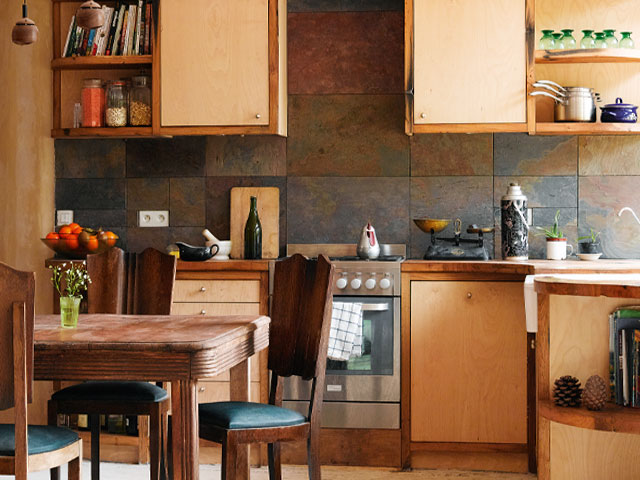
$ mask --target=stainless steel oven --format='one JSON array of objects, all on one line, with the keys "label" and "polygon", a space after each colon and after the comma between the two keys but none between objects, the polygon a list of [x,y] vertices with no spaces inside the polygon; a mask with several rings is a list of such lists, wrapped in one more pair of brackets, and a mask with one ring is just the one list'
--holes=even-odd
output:
[{"label": "stainless steel oven", "polygon": [[[336,268],[336,284],[334,288],[334,302],[354,302],[362,304],[362,355],[353,357],[346,361],[328,360],[327,365],[322,420],[323,426],[334,428],[400,428],[400,262],[404,257],[404,245],[397,246],[400,252],[374,261],[365,261],[344,254],[340,255],[326,245],[319,246],[323,251],[309,252],[309,246],[289,245],[287,254],[300,253],[315,257],[320,253],[329,254]],[[297,377],[286,378],[284,385],[284,405],[307,415],[311,388],[310,382],[304,381]]]}]

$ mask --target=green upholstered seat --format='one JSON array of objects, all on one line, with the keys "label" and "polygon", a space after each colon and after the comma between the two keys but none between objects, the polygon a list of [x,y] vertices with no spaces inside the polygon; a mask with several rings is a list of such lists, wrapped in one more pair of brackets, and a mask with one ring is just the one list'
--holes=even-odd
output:
[{"label": "green upholstered seat", "polygon": [[[48,426],[28,425],[28,454],[31,455],[54,451],[67,446],[78,440],[78,436],[76,432],[62,427]],[[15,426],[12,424],[0,424],[0,456],[15,456]]]},{"label": "green upholstered seat", "polygon": [[58,401],[108,402],[121,403],[155,403],[160,402],[168,398],[167,391],[155,385],[146,382],[128,381],[89,381],[62,389],[52,395],[52,399]]},{"label": "green upholstered seat", "polygon": [[229,429],[264,428],[299,425],[307,421],[306,417],[295,411],[268,404],[255,403],[251,402],[217,402],[213,403],[199,404],[199,414],[201,424],[213,425],[224,428]]}]

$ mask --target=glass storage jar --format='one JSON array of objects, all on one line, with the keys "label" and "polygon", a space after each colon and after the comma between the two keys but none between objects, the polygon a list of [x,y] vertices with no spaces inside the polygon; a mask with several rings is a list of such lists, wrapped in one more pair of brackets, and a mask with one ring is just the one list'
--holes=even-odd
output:
[{"label": "glass storage jar", "polygon": [[104,127],[105,100],[105,94],[102,79],[90,78],[84,79],[81,93],[82,115],[82,127]]},{"label": "glass storage jar", "polygon": [[595,48],[595,40],[593,36],[594,31],[592,30],[582,30],[583,36],[582,41],[581,39],[580,45],[582,49],[586,49]]},{"label": "glass storage jar", "polygon": [[540,40],[539,45],[539,49],[544,50],[551,50],[555,48],[555,40],[553,36],[553,30],[542,30],[543,35]]},{"label": "glass storage jar", "polygon": [[107,88],[106,111],[106,125],[110,127],[122,127],[127,125],[128,100],[124,81],[114,81],[109,84]]},{"label": "glass storage jar", "polygon": [[561,33],[554,33],[551,35],[553,35],[555,42],[555,49],[565,49],[565,46],[563,38],[564,35]]},{"label": "glass storage jar", "polygon": [[143,75],[132,77],[132,87],[130,91],[129,114],[129,124],[132,126],[151,126],[151,100],[150,77]]},{"label": "glass storage jar", "polygon": [[634,48],[634,42],[632,38],[631,37],[632,32],[621,32],[622,37],[620,41],[619,46],[621,48]]},{"label": "glass storage jar", "polygon": [[618,46],[618,40],[614,33],[616,31],[612,29],[606,29],[608,30],[603,30],[603,31],[605,35],[605,40],[607,44],[607,48],[617,48]]},{"label": "glass storage jar", "polygon": [[575,49],[577,44],[577,43],[575,39],[572,34],[574,30],[570,29],[562,29],[561,31],[563,34],[562,40],[564,44],[564,48],[567,49]]},{"label": "glass storage jar", "polygon": [[595,35],[595,48],[608,48],[608,45],[605,39],[605,34],[602,32],[596,32]]}]

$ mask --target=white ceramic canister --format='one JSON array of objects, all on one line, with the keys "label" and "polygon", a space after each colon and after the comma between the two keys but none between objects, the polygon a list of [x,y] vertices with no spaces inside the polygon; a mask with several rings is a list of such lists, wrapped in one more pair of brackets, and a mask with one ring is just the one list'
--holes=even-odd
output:
[{"label": "white ceramic canister", "polygon": [[528,259],[528,239],[529,227],[527,223],[527,198],[523,193],[518,183],[511,183],[506,194],[501,199],[501,245],[502,257],[504,260],[517,261],[523,261]]}]

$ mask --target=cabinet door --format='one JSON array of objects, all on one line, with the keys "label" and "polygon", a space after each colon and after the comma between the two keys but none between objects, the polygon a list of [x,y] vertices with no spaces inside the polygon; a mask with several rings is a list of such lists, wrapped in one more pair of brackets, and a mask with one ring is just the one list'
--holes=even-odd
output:
[{"label": "cabinet door", "polygon": [[212,126],[267,125],[269,118],[269,62],[268,29],[268,0],[161,0],[160,5],[160,36],[161,126]]},{"label": "cabinet door", "polygon": [[526,122],[526,60],[525,37],[525,0],[414,0],[414,124],[517,123]]},{"label": "cabinet door", "polygon": [[413,281],[411,285],[411,440],[418,442],[526,443],[526,334],[522,282],[479,282]]}]

